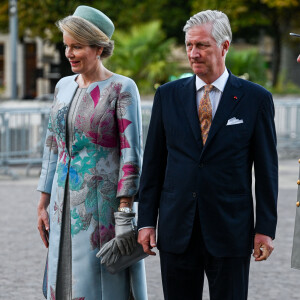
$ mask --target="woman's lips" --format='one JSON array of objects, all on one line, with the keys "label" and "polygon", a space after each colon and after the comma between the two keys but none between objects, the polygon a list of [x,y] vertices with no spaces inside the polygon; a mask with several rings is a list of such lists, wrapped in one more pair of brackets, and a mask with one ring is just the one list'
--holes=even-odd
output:
[{"label": "woman's lips", "polygon": [[71,66],[76,66],[79,62],[80,61],[70,61]]}]

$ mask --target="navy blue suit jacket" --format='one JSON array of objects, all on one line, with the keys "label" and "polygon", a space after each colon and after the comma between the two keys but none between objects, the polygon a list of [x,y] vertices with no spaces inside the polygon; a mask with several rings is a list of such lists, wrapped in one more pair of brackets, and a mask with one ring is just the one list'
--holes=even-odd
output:
[{"label": "navy blue suit jacket", "polygon": [[[156,226],[158,221],[158,249],[173,253],[182,253],[187,247],[191,236],[196,209],[198,208],[203,239],[208,250],[211,254],[218,257],[235,256],[246,256],[252,251],[254,232],[261,233],[274,238],[277,220],[278,166],[274,120],[274,106],[271,94],[261,86],[238,78],[230,74],[211,127],[205,146],[202,143],[201,132],[196,105],[195,76],[168,83],[158,88],[154,100],[149,130],[145,149],[139,196],[138,227]],[[252,189],[252,172],[253,164],[255,173],[255,201],[253,204]],[[244,121],[240,124],[227,126],[228,119],[235,118]],[[254,204],[257,220],[254,223]]]}]

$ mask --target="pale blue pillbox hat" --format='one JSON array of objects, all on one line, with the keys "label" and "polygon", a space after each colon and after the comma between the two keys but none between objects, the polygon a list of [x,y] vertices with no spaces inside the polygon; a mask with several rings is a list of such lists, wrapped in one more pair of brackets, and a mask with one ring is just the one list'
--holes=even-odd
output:
[{"label": "pale blue pillbox hat", "polygon": [[113,23],[105,14],[98,10],[94,8],[87,6],[82,5],[77,7],[73,15],[74,16],[80,17],[90,22],[97,27],[106,35],[111,39],[113,33],[115,28]]}]

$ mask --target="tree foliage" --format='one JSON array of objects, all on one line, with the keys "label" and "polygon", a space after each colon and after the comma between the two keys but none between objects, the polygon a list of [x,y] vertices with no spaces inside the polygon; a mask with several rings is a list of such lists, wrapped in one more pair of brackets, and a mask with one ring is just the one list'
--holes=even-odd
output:
[{"label": "tree foliage", "polygon": [[115,46],[114,55],[108,60],[108,67],[115,72],[132,78],[137,84],[141,92],[146,93],[153,92],[155,84],[159,84],[167,82],[170,75],[174,74],[175,70],[175,64],[170,62],[168,58],[175,43],[174,39],[166,39],[164,32],[162,31],[160,22],[155,21],[144,24],[145,25],[134,26],[128,31],[117,30],[114,34]]},{"label": "tree foliage", "polygon": [[[182,28],[190,15],[191,7],[191,0],[144,0],[140,1],[132,0],[118,0],[117,3],[113,1],[71,0],[18,0],[19,34],[21,39],[25,36],[34,37],[38,36],[49,42],[54,43],[60,54],[61,59],[60,72],[62,76],[69,75],[70,69],[67,61],[64,57],[64,48],[62,42],[62,36],[55,24],[60,19],[73,13],[75,9],[78,5],[88,5],[97,8],[109,16],[113,21],[117,31],[120,29],[129,31],[133,25],[137,28],[131,32],[137,35],[137,29],[143,24],[150,21],[160,20],[158,41],[163,45],[156,43],[157,47],[148,49],[153,53],[145,53],[148,57],[144,57],[147,68],[144,68],[137,57],[133,63],[135,69],[132,71],[140,82],[140,77],[145,75],[144,86],[147,80],[152,84],[154,73],[159,83],[165,81],[171,69],[166,67],[167,63],[160,60],[156,56],[160,57],[170,43],[170,41],[164,43],[164,39],[171,37],[175,37],[178,41],[183,42],[183,37]],[[1,31],[8,30],[8,0],[2,0],[0,6],[0,25]],[[134,45],[126,45],[118,41],[116,44],[116,52],[114,60],[122,50],[118,51],[120,45],[124,45],[126,53],[128,47],[133,47]],[[145,41],[148,47],[152,45],[149,39],[155,40],[155,37],[149,36],[149,32],[143,31]],[[149,58],[154,59],[155,63],[148,63]],[[137,72],[138,66],[144,69]],[[117,38],[117,34],[113,34],[113,39]],[[166,33],[163,39],[159,36]],[[133,59],[132,52],[129,60]],[[142,51],[141,45],[137,48]],[[138,37],[134,36],[132,42]],[[158,26],[153,23],[152,26]]]},{"label": "tree foliage", "polygon": [[[71,0],[18,0],[19,30],[20,37],[29,36],[38,36],[57,45],[63,58],[62,39],[61,34],[55,25],[58,20],[72,13],[78,5],[89,5],[99,9],[109,16],[113,21],[117,29],[130,30],[131,26],[137,26],[153,20],[160,20],[162,29],[165,33],[167,38],[174,37],[178,43],[183,43],[184,39],[182,29],[186,21],[192,14],[205,9],[217,9],[223,11],[229,16],[235,39],[242,38],[249,42],[257,42],[263,31],[271,36],[274,40],[272,63],[273,87],[277,84],[280,71],[281,55],[283,44],[292,42],[288,38],[289,29],[294,27],[299,28],[300,10],[300,0],[185,0],[121,0],[115,1]],[[1,31],[8,30],[8,0],[2,0],[0,4],[0,25]],[[66,69],[62,67],[62,76]]]},{"label": "tree foliage", "polygon": [[230,70],[235,75],[244,77],[246,79],[262,85],[266,87],[267,81],[267,65],[263,57],[256,48],[251,48],[243,50],[237,50],[231,47],[227,55],[226,60],[226,65]]},{"label": "tree foliage", "polygon": [[[117,3],[113,1],[73,0],[18,0],[19,33],[21,37],[27,34],[48,39],[56,43],[62,38],[55,24],[58,20],[68,15],[72,14],[78,5],[87,5],[92,6],[100,10],[109,16],[113,21],[116,28],[128,29],[132,26],[155,20],[161,20],[162,28],[166,33],[167,37],[174,37],[178,40],[182,39],[183,35],[181,30],[190,15],[192,0],[144,0],[140,1],[132,0],[118,0]],[[1,31],[8,31],[8,16],[9,0],[2,0],[0,6],[0,25]]]}]

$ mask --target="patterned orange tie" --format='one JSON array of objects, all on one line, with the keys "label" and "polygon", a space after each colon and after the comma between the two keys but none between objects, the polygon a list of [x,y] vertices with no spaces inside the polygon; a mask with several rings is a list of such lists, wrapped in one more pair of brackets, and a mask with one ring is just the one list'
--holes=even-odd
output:
[{"label": "patterned orange tie", "polygon": [[204,145],[205,145],[208,135],[211,126],[212,118],[212,108],[209,96],[210,91],[213,89],[213,85],[205,85],[205,88],[203,96],[200,101],[199,108],[199,117],[201,129],[203,144]]}]

